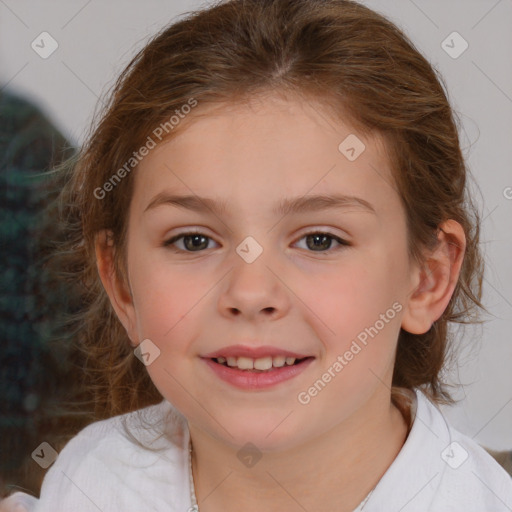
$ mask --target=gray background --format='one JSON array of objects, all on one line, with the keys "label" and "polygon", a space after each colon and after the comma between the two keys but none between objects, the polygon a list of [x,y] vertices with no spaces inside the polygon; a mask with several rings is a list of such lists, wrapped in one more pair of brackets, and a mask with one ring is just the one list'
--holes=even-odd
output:
[{"label": "gray background", "polygon": [[[484,287],[484,303],[491,313],[483,326],[459,331],[458,343],[463,347],[458,365],[449,372],[451,382],[460,385],[455,395],[461,402],[445,412],[456,427],[486,446],[497,449],[512,449],[512,346],[510,335],[512,324],[512,234],[512,164],[512,0],[395,0],[388,2],[368,0],[363,3],[387,15],[409,35],[417,47],[442,74],[447,85],[450,100],[463,124],[461,131],[462,145],[475,181],[473,186],[483,217],[481,244],[487,265]],[[0,87],[32,99],[75,144],[81,144],[99,99],[112,84],[114,79],[147,38],[178,15],[207,3],[189,0],[146,0],[142,2],[123,0],[0,0]],[[31,49],[31,42],[43,31],[48,31],[60,46],[48,59],[43,59]],[[468,49],[454,60],[440,45],[455,30],[469,43]]]}]

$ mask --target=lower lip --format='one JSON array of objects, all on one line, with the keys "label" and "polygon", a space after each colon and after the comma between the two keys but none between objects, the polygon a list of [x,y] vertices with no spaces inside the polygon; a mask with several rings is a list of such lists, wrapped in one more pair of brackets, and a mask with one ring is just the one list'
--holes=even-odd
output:
[{"label": "lower lip", "polygon": [[204,359],[206,363],[215,373],[219,378],[238,388],[246,390],[257,390],[269,388],[278,384],[284,381],[292,379],[304,371],[315,358],[310,357],[295,365],[285,366],[262,372],[247,370],[241,370],[237,368],[229,367],[215,362],[211,359]]}]

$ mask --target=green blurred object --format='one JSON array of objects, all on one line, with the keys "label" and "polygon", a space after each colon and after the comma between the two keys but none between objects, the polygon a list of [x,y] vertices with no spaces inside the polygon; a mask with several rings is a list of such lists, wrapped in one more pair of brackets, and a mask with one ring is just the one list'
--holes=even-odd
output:
[{"label": "green blurred object", "polygon": [[62,294],[45,271],[45,238],[53,235],[45,216],[47,205],[57,196],[57,182],[48,171],[75,153],[75,149],[35,106],[24,100],[8,93],[0,92],[0,259],[0,332],[2,349],[0,353],[0,475],[3,495],[17,488],[24,488],[37,494],[39,482],[43,475],[31,458],[32,451],[47,438],[42,429],[51,429],[56,402],[63,397],[63,384],[69,371],[67,356],[51,343],[60,313],[69,311],[69,298]]}]

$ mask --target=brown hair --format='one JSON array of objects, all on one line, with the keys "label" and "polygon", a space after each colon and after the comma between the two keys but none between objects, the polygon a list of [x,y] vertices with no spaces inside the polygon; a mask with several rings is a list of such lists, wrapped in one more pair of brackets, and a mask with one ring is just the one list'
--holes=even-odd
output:
[{"label": "brown hair", "polygon": [[[134,172],[129,172],[101,199],[96,199],[97,192],[142,146],[154,129],[193,98],[202,106],[241,101],[259,93],[288,93],[319,101],[364,134],[379,133],[385,140],[398,192],[406,209],[410,258],[420,262],[423,249],[435,247],[438,227],[444,220],[455,219],[465,230],[467,245],[460,277],[448,307],[427,333],[416,335],[400,331],[392,385],[406,388],[423,387],[435,401],[450,401],[450,396],[440,376],[446,358],[449,338],[448,322],[468,323],[469,314],[480,305],[483,263],[478,247],[479,217],[466,188],[467,171],[460,147],[456,120],[442,85],[442,78],[397,27],[381,15],[351,0],[232,0],[218,3],[205,10],[191,13],[158,33],[131,61],[115,83],[101,117],[78,156],[68,164],[69,179],[62,195],[63,217],[66,224],[66,242],[60,248],[59,265],[81,283],[83,307],[74,332],[75,342],[86,355],[86,369],[91,380],[96,419],[122,413],[159,402],[162,398],[136,356],[99,280],[94,253],[95,236],[102,229],[111,230],[116,251],[116,266],[120,276],[124,275],[124,245]],[[181,129],[197,115],[193,113],[176,128]]]}]

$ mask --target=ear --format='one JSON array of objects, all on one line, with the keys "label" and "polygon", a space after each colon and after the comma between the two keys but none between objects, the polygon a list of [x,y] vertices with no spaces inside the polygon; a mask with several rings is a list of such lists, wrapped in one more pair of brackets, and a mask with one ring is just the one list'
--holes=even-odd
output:
[{"label": "ear", "polygon": [[447,306],[452,296],[457,283],[464,256],[466,244],[466,238],[462,226],[457,222],[451,219],[444,222],[439,226],[438,235],[439,244],[432,253],[427,254],[426,261],[421,268],[415,267],[412,280],[415,284],[406,302],[406,306],[401,325],[404,330],[414,334],[422,334],[428,331],[436,320],[440,318]]},{"label": "ear", "polygon": [[96,258],[98,271],[103,285],[117,316],[124,327],[134,347],[138,344],[138,338],[136,330],[136,318],[132,295],[127,282],[123,279],[119,277],[115,269],[114,261],[115,249],[113,237],[113,233],[108,230],[102,230],[96,235],[95,248]]}]

